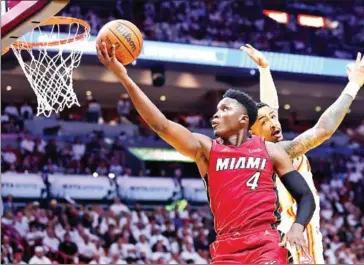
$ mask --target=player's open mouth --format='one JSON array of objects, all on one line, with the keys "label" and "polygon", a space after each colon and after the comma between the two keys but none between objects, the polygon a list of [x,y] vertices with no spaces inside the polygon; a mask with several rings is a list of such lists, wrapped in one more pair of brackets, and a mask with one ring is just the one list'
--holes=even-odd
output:
[{"label": "player's open mouth", "polygon": [[281,132],[282,131],[278,129],[274,131],[273,131],[271,135],[272,136],[279,136],[279,135]]},{"label": "player's open mouth", "polygon": [[213,129],[217,127],[218,125],[219,124],[215,121],[212,121],[211,125],[212,123],[212,127]]}]

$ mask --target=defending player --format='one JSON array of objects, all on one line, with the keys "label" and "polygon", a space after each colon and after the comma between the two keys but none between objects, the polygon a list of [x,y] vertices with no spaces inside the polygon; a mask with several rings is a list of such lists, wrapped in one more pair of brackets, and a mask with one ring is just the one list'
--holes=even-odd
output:
[{"label": "defending player", "polygon": [[[255,49],[250,45],[241,48],[258,64],[260,72],[260,98],[262,102],[258,104],[258,119],[252,128],[253,134],[262,136],[268,141],[275,142],[279,142],[291,157],[293,161],[294,168],[301,173],[310,187],[314,195],[317,207],[314,215],[306,230],[305,236],[308,241],[309,249],[309,256],[306,256],[289,246],[295,264],[304,263],[324,264],[322,241],[322,236],[320,232],[319,207],[319,196],[314,185],[311,170],[308,159],[304,154],[311,149],[316,147],[331,137],[341,123],[357,93],[364,82],[364,60],[359,53],[355,64],[352,68],[348,68],[350,82],[348,83],[340,97],[324,112],[315,126],[298,136],[292,141],[283,141],[282,129],[278,119],[278,96],[269,68],[269,63],[262,53]],[[297,205],[292,197],[278,179],[277,183],[279,194],[280,203],[282,208],[282,221],[278,228],[282,232],[286,233],[291,225],[295,220]]]},{"label": "defending player", "polygon": [[102,48],[97,47],[97,53],[100,60],[107,68],[115,74],[126,89],[138,112],[154,131],[163,139],[181,153],[191,158],[195,161],[204,180],[210,199],[210,205],[214,218],[214,225],[217,235],[217,239],[210,247],[213,263],[277,263],[282,264],[287,262],[287,249],[279,247],[280,237],[276,228],[279,223],[278,208],[278,200],[275,188],[274,171],[281,178],[282,182],[298,202],[298,209],[297,218],[287,235],[287,240],[292,244],[307,251],[307,244],[304,239],[303,234],[304,227],[309,223],[315,208],[314,198],[308,186],[300,174],[294,170],[290,159],[284,151],[275,144],[266,142],[260,137],[247,138],[250,125],[255,122],[257,113],[256,104],[247,94],[230,89],[219,103],[212,124],[215,134],[219,138],[215,141],[204,135],[193,133],[179,124],[168,120],[143,92],[128,76],[125,67],[115,59],[115,48],[109,56],[104,43]]}]

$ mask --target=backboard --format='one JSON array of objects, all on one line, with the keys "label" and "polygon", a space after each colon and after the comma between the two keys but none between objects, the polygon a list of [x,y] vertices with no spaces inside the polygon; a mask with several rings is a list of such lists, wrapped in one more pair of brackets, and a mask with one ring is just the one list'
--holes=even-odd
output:
[{"label": "backboard", "polygon": [[63,9],[69,2],[69,0],[36,0],[30,1],[8,0],[1,0],[1,33],[2,37],[1,42],[2,51],[8,47],[20,37],[30,31],[42,22],[53,16]]}]

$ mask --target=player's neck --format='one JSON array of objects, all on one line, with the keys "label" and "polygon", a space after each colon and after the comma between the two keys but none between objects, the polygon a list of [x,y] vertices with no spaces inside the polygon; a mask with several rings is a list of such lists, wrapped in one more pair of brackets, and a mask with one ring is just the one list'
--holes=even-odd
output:
[{"label": "player's neck", "polygon": [[248,134],[244,131],[239,132],[239,133],[226,138],[223,138],[223,143],[226,145],[239,146],[248,140]]}]

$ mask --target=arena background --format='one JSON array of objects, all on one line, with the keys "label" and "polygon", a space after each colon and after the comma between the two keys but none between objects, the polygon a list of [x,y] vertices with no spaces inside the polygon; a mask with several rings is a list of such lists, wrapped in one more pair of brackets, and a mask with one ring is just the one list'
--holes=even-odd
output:
[{"label": "arena background", "polygon": [[[146,264],[209,263],[208,245],[213,239],[213,220],[207,204],[206,192],[195,165],[187,158],[177,153],[154,134],[136,112],[118,80],[99,63],[95,54],[95,36],[106,22],[120,18],[133,22],[142,31],[145,42],[141,57],[127,68],[130,76],[169,118],[179,122],[194,131],[213,136],[210,126],[210,119],[217,103],[226,89],[233,87],[246,92],[259,101],[259,73],[256,66],[237,48],[249,42],[268,57],[279,96],[281,121],[286,139],[290,139],[314,125],[322,113],[340,94],[347,82],[345,67],[364,47],[364,6],[362,1],[229,1],[133,1],[129,0],[95,1],[74,1],[58,14],[80,18],[90,22],[92,36],[87,46],[79,47],[85,50],[81,65],[74,73],[74,87],[81,104],[47,118],[35,116],[37,106],[36,97],[11,51],[2,58],[1,85],[1,158],[3,213],[1,228],[2,263],[28,262],[42,247],[45,254],[53,263],[85,263],[112,264],[135,263]],[[308,154],[321,200],[321,231],[324,237],[324,255],[327,263],[364,263],[364,207],[364,94],[360,91],[342,125],[332,138]]]}]

